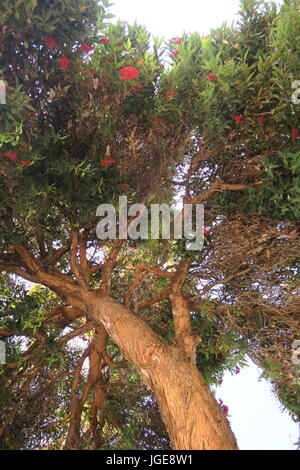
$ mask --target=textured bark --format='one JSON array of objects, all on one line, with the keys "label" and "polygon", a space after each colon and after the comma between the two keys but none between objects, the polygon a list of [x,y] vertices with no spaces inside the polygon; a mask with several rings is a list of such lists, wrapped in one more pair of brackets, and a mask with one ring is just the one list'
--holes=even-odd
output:
[{"label": "textured bark", "polygon": [[[16,249],[30,273],[30,280],[41,283],[47,286],[66,299],[69,304],[83,312],[99,326],[103,325],[107,332],[115,341],[124,355],[135,368],[154,393],[174,449],[187,450],[226,450],[237,449],[237,444],[228,422],[198,370],[186,353],[179,345],[169,346],[162,343],[159,338],[144,321],[121,304],[99,290],[90,290],[83,284],[77,284],[67,276],[56,271],[52,273],[49,267],[47,273],[40,264],[20,245],[16,245]],[[74,390],[74,405],[76,395]],[[172,294],[178,295],[177,291]]]},{"label": "textured bark", "polygon": [[197,368],[178,346],[169,346],[162,343],[157,335],[150,329],[146,323],[121,304],[106,296],[102,297],[94,292],[83,292],[86,307],[96,324],[103,324],[107,332],[116,342],[124,355],[135,367],[154,394],[156,398],[174,449],[187,450],[225,450],[238,449],[237,444],[228,422]]}]

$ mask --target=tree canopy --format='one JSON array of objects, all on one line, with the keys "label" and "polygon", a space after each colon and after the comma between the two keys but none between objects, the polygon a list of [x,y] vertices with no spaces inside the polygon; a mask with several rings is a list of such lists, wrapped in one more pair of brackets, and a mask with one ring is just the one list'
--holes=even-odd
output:
[{"label": "tree canopy", "polygon": [[[299,366],[291,361],[293,340],[299,339],[300,102],[299,38],[300,16],[298,1],[286,0],[279,9],[273,2],[242,0],[238,24],[220,26],[207,35],[195,32],[165,41],[152,37],[143,25],[112,21],[107,0],[33,0],[14,2],[3,0],[0,7],[0,77],[6,85],[6,104],[0,104],[0,338],[7,344],[7,363],[0,366],[0,441],[2,449],[93,449],[166,449],[182,445],[174,438],[179,429],[170,430],[162,383],[168,383],[167,359],[160,386],[146,363],[145,337],[153,360],[161,345],[178,361],[178,382],[185,377],[179,358],[193,362],[195,350],[197,367],[208,389],[219,383],[227,369],[237,374],[249,355],[263,370],[278,396],[295,420],[300,416]],[[96,208],[104,202],[117,207],[120,195],[126,195],[129,203],[173,203],[176,198],[187,204],[205,204],[204,249],[188,251],[185,239],[153,240],[98,240]],[[223,423],[225,436],[227,406],[215,404],[211,412]],[[99,319],[95,313],[94,298],[102,305]]]}]

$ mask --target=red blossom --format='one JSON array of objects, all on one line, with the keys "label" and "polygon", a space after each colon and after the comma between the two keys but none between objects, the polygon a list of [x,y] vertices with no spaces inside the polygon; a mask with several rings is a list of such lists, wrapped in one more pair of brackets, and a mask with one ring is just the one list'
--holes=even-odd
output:
[{"label": "red blossom", "polygon": [[131,85],[131,89],[134,94],[136,94],[138,90],[139,86],[140,85]]},{"label": "red blossom", "polygon": [[85,73],[88,73],[92,75],[95,75],[97,72],[95,70],[89,69],[85,71],[87,72]]},{"label": "red blossom", "polygon": [[223,400],[219,399],[219,404],[222,405],[223,404]]},{"label": "red blossom", "polygon": [[298,128],[293,128],[292,131],[292,136],[295,138],[299,138],[300,136],[298,132]]},{"label": "red blossom", "polygon": [[139,74],[139,72],[136,68],[129,66],[130,67],[125,67],[119,70],[119,73],[122,80],[130,80],[138,78]]},{"label": "red blossom", "polygon": [[26,166],[28,166],[31,162],[28,160],[24,160],[26,161],[22,161],[21,164],[21,165],[25,167]]},{"label": "red blossom", "polygon": [[119,185],[122,190],[127,190],[127,185],[123,184],[121,184]]},{"label": "red blossom", "polygon": [[174,37],[173,36],[172,41],[173,41],[177,44],[181,44],[182,42],[182,40],[178,38]]},{"label": "red blossom", "polygon": [[64,57],[61,57],[60,62],[60,68],[64,69],[68,68],[69,64],[69,60],[66,56],[62,56]]},{"label": "red blossom", "polygon": [[82,44],[79,48],[79,50],[83,51],[83,52],[87,53],[93,50],[95,48],[90,44]]},{"label": "red blossom", "polygon": [[224,414],[227,415],[228,415],[229,408],[227,407],[229,406],[223,405],[222,408]]},{"label": "red blossom", "polygon": [[238,374],[240,373],[240,368],[237,366],[236,365],[235,373]]},{"label": "red blossom", "polygon": [[10,89],[7,85],[6,88],[6,92],[10,92]]},{"label": "red blossom", "polygon": [[176,57],[179,53],[178,49],[177,51],[176,49],[173,53],[174,54],[172,55]]},{"label": "red blossom", "polygon": [[106,167],[108,167],[114,164],[115,162],[116,164],[116,160],[112,159],[111,157],[107,157],[107,158],[101,161],[100,160],[100,165]]},{"label": "red blossom", "polygon": [[265,120],[266,120],[264,116],[260,116],[258,119],[258,122],[260,126],[264,126],[265,122]]},{"label": "red blossom", "polygon": [[10,159],[11,161],[15,161],[17,158],[17,152],[8,152],[4,153],[4,156]]},{"label": "red blossom", "polygon": [[166,92],[166,95],[168,99],[172,99],[175,95],[175,91],[174,90],[170,90]]},{"label": "red blossom", "polygon": [[218,77],[215,75],[214,75],[208,74],[207,77],[209,80],[214,80]]},{"label": "red blossom", "polygon": [[106,44],[110,41],[109,38],[102,38],[98,40],[100,41],[99,42],[105,45]]},{"label": "red blossom", "polygon": [[203,228],[203,233],[206,237],[209,233],[207,229],[205,225]]},{"label": "red blossom", "polygon": [[232,118],[236,121],[237,124],[241,125],[241,126],[245,124],[243,120],[244,120],[244,116],[242,115],[237,115]]},{"label": "red blossom", "polygon": [[45,36],[44,41],[46,46],[51,50],[55,49],[57,46],[57,44],[53,37],[49,36]]}]

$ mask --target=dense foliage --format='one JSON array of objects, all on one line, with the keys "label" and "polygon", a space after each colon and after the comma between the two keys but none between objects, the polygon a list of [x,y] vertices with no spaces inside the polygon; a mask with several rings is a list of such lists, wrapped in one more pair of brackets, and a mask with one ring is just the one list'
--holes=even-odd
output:
[{"label": "dense foliage", "polygon": [[[6,105],[0,105],[0,311],[1,323],[0,336],[7,344],[8,362],[0,368],[0,440],[2,449],[118,448],[165,449],[171,447],[153,395],[121,353],[120,348],[85,314],[65,302],[64,296],[39,280],[39,271],[75,280],[81,285],[111,293],[114,298],[131,308],[168,344],[176,341],[170,298],[171,273],[186,260],[190,261],[183,290],[189,305],[192,332],[203,338],[197,349],[197,365],[210,387],[219,383],[226,369],[237,373],[248,355],[263,368],[265,376],[271,380],[280,399],[295,419],[300,417],[299,367],[291,362],[291,343],[299,337],[299,294],[300,106],[292,102],[293,82],[300,78],[300,13],[296,2],[286,0],[279,11],[272,2],[242,0],[239,23],[233,26],[223,25],[206,36],[194,32],[165,42],[151,36],[142,25],[109,21],[107,0],[34,0],[14,2],[3,0],[0,7],[0,77],[6,84]],[[186,251],[185,240],[150,240],[100,241],[96,235],[96,209],[102,202],[117,205],[119,196],[126,194],[130,203],[170,203],[179,195],[185,203],[205,203],[205,238],[203,251]]]}]

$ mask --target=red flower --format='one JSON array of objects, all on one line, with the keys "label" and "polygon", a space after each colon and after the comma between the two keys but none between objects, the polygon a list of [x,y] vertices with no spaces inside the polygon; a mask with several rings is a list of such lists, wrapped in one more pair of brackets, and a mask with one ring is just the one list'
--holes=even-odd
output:
[{"label": "red flower", "polygon": [[244,116],[242,115],[237,115],[232,118],[236,121],[237,124],[241,125],[241,126],[245,124],[243,120],[244,118]]},{"label": "red flower", "polygon": [[209,80],[214,80],[218,77],[215,75],[214,75],[208,74],[207,77]]},{"label": "red flower", "polygon": [[238,374],[240,373],[240,368],[237,366],[236,365],[235,373]]},{"label": "red flower", "polygon": [[25,167],[26,166],[28,166],[31,162],[28,160],[24,160],[26,161],[22,161],[21,164],[21,165]]},{"label": "red flower", "polygon": [[107,43],[110,41],[109,38],[103,38],[99,39],[99,41],[100,42],[105,45]]},{"label": "red flower", "polygon": [[78,48],[81,50],[86,53],[87,53],[93,50],[95,48],[90,44],[83,44]]},{"label": "red flower", "polygon": [[44,40],[45,44],[48,48],[52,50],[56,48],[57,47],[57,43],[56,42],[53,38],[54,37],[49,36],[45,36]]},{"label": "red flower", "polygon": [[176,57],[179,53],[178,49],[177,51],[176,49],[173,53],[174,54],[172,55]]},{"label": "red flower", "polygon": [[223,400],[219,399],[219,404],[222,405],[223,404]]},{"label": "red flower", "polygon": [[207,229],[205,225],[203,228],[203,233],[206,237],[209,233]]},{"label": "red flower", "polygon": [[95,75],[96,73],[96,71],[94,70],[89,69],[85,71],[87,72],[85,73],[88,73],[92,75]]},{"label": "red flower", "polygon": [[7,85],[6,87],[6,92],[9,92],[10,90],[10,89]]},{"label": "red flower", "polygon": [[175,91],[174,90],[170,90],[166,92],[166,94],[167,98],[171,100],[175,95]]},{"label": "red flower", "polygon": [[299,138],[300,136],[298,133],[298,129],[297,128],[293,128],[292,130],[292,134],[294,138]]},{"label": "red flower", "polygon": [[60,68],[64,69],[68,68],[69,64],[69,59],[67,57],[63,56],[62,58],[61,56],[60,63]]},{"label": "red flower", "polygon": [[182,40],[178,38],[174,37],[173,39],[172,37],[172,41],[173,41],[177,44],[181,44],[182,42]]},{"label": "red flower", "polygon": [[15,161],[17,158],[17,152],[8,152],[4,153],[4,156],[10,159],[11,161]]},{"label": "red flower", "polygon": [[229,409],[228,406],[224,405],[223,404],[222,409],[225,415],[229,415],[228,414]]},{"label": "red flower", "polygon": [[121,184],[119,185],[122,190],[127,190],[127,185]]},{"label": "red flower", "polygon": [[130,80],[138,78],[139,74],[139,72],[136,68],[132,67],[126,67],[119,70],[119,73],[122,80]]},{"label": "red flower", "polygon": [[258,122],[260,126],[264,126],[265,122],[266,118],[265,120],[265,117],[261,116],[258,118]]},{"label": "red flower", "polygon": [[106,167],[113,165],[115,162],[116,164],[116,160],[112,159],[111,157],[107,157],[107,158],[101,161],[100,160],[100,165]]},{"label": "red flower", "polygon": [[136,94],[138,89],[138,85],[131,85],[131,89],[134,94]]}]

